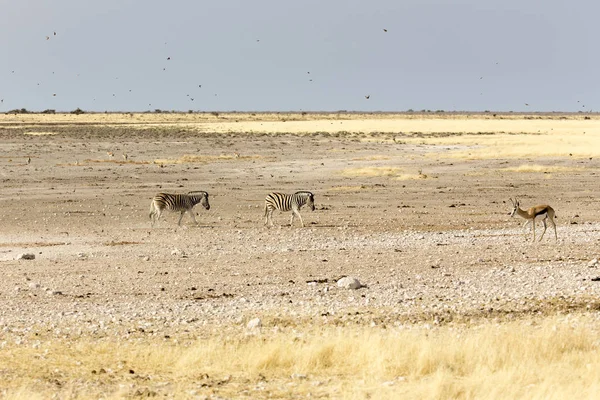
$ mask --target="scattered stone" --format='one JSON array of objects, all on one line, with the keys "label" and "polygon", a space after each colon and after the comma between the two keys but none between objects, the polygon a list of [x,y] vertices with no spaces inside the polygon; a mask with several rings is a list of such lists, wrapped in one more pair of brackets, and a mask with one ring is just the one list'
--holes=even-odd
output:
[{"label": "scattered stone", "polygon": [[307,379],[307,375],[303,374],[302,374],[295,373],[291,374],[290,378],[296,380],[305,380]]},{"label": "scattered stone", "polygon": [[247,323],[246,327],[251,330],[260,328],[262,326],[262,322],[260,318],[254,318]]},{"label": "scattered stone", "polygon": [[35,282],[30,282],[28,286],[30,287],[28,288],[34,289],[38,289],[42,286],[39,283]]},{"label": "scattered stone", "polygon": [[599,262],[597,258],[595,258],[589,262],[587,266],[590,268],[596,268],[598,266]]},{"label": "scattered stone", "polygon": [[175,249],[171,251],[171,255],[182,257],[187,257],[185,252],[184,251],[177,248],[175,248]]},{"label": "scattered stone", "polygon": [[19,260],[31,260],[35,259],[35,255],[32,253],[22,253],[18,255],[17,255],[16,259]]},{"label": "scattered stone", "polygon": [[364,285],[360,283],[361,282],[357,279],[352,277],[347,276],[342,278],[337,281],[337,286],[341,288],[354,290],[362,288]]}]

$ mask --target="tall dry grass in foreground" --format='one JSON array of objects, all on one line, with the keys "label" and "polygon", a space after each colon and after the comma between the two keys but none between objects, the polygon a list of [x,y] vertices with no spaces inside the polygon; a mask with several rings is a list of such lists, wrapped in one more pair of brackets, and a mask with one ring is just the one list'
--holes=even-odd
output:
[{"label": "tall dry grass in foreground", "polygon": [[599,320],[595,313],[573,316],[557,316],[495,324],[488,322],[473,326],[444,326],[431,329],[413,326],[402,328],[326,327],[276,331],[267,327],[260,333],[251,336],[241,332],[225,337],[215,336],[191,342],[176,343],[173,339],[130,338],[121,340],[80,338],[72,339],[50,339],[24,344],[5,343],[0,355],[0,372],[3,398],[12,399],[50,398],[55,395],[62,399],[148,397],[168,395],[178,399],[217,395],[226,398],[290,398],[305,397],[355,399],[373,398],[442,399],[593,399],[600,393]]}]

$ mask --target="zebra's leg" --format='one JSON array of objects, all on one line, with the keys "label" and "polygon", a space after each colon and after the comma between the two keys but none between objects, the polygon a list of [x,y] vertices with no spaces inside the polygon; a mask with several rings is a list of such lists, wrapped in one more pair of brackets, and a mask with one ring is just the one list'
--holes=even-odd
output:
[{"label": "zebra's leg", "polygon": [[275,226],[274,225],[272,218],[273,210],[274,209],[269,209],[267,218],[268,218],[270,228],[271,227]]},{"label": "zebra's leg", "polygon": [[153,227],[156,222],[157,224],[162,214],[162,212],[160,208],[155,208],[153,216]]},{"label": "zebra's leg", "polygon": [[292,210],[290,223],[290,227],[293,227],[293,223],[295,215],[295,211]]},{"label": "zebra's leg", "polygon": [[180,217],[178,222],[178,226],[181,226],[181,223],[183,216],[186,212],[185,210],[180,213]]},{"label": "zebra's leg", "polygon": [[301,223],[301,226],[304,227],[304,225],[303,220],[299,211],[297,210],[293,210],[293,215],[296,214]]},{"label": "zebra's leg", "polygon": [[189,210],[188,212],[194,222],[197,226],[199,225],[196,219],[195,220],[195,216],[193,210]]}]

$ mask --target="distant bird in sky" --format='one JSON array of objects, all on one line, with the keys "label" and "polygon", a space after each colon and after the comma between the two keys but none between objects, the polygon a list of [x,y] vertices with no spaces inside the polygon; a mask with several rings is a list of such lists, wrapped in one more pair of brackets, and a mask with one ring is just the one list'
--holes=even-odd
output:
[{"label": "distant bird in sky", "polygon": [[172,57],[167,57],[167,60],[170,60],[171,58]]},{"label": "distant bird in sky", "polygon": [[46,40],[49,40],[51,38],[48,36],[46,36]]},{"label": "distant bird in sky", "polygon": [[525,103],[525,106],[529,106],[529,104],[527,103]]},{"label": "distant bird in sky", "polygon": [[56,95],[56,93],[53,93],[53,97],[57,96]]},{"label": "distant bird in sky", "polygon": [[370,95],[366,95],[365,97],[366,99],[370,99]]},{"label": "distant bird in sky", "polygon": [[388,32],[388,30],[384,28],[383,30],[384,32]]},{"label": "distant bird in sky", "polygon": [[198,85],[199,88],[203,87],[201,86],[203,85]]}]

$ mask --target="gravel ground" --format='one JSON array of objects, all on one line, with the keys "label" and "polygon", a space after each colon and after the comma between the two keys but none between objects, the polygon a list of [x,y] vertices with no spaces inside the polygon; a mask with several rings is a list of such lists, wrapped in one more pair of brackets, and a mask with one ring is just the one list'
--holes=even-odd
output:
[{"label": "gravel ground", "polygon": [[[30,136],[11,128],[0,131],[2,193],[0,199],[0,265],[2,269],[0,321],[4,340],[26,340],[34,332],[51,336],[196,335],[242,325],[258,316],[265,326],[311,323],[336,324],[402,324],[413,322],[432,324],[476,318],[512,318],[525,313],[548,313],[599,307],[600,211],[597,206],[599,162],[589,159],[581,170],[581,160],[550,159],[534,160],[539,164],[579,167],[550,174],[539,172],[509,172],[502,169],[523,164],[524,160],[462,160],[444,157],[453,148],[399,144],[384,136],[203,134],[169,131],[112,130],[85,126],[55,135]],[[177,228],[177,215],[167,214],[154,229],[147,220],[151,197],[159,191],[182,192],[206,189],[211,195],[211,210],[196,209],[200,226],[194,226],[186,215],[181,228]],[[275,212],[275,229],[264,228],[262,218],[264,198],[270,191],[292,192],[303,189],[314,191],[317,211],[302,210],[306,228],[289,227],[289,216]],[[558,242],[550,229],[542,241],[534,244],[521,229],[522,219],[510,218],[510,197],[518,196],[525,207],[548,202],[557,210]],[[336,281],[343,276],[354,276],[365,286],[354,291],[337,287]],[[395,168],[420,179],[405,179],[373,168]],[[16,259],[21,252],[35,254],[35,260]],[[372,168],[370,172],[356,172],[359,168]]]}]

